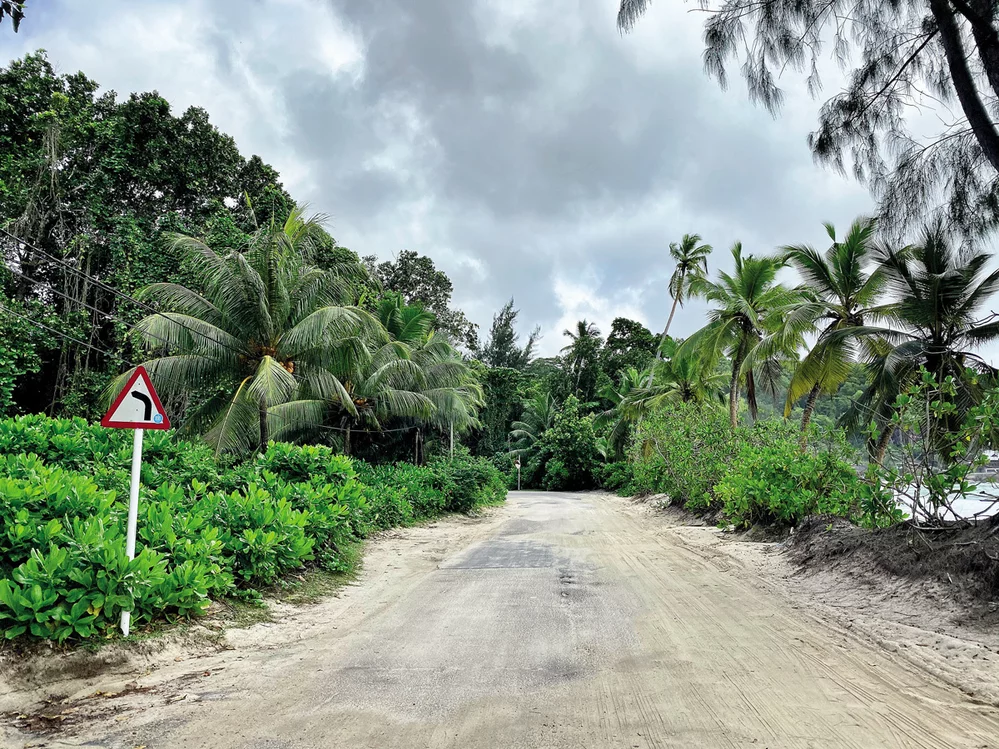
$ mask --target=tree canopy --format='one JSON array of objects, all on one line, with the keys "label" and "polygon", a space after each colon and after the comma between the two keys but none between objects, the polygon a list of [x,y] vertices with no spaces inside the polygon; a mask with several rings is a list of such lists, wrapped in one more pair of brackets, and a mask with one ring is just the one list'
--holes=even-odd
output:
[{"label": "tree canopy", "polygon": [[[909,226],[937,215],[968,235],[978,234],[999,223],[999,130],[994,113],[999,105],[999,27],[996,4],[990,0],[908,0],[901,2],[838,0],[726,0],[716,5],[705,3],[705,70],[726,86],[730,62],[738,61],[751,98],[776,114],[786,99],[779,80],[786,68],[807,71],[807,86],[814,96],[821,90],[820,55],[831,45],[835,57],[849,73],[845,88],[824,102],[809,143],[816,160],[854,176],[872,188],[886,223],[903,235]],[[630,30],[651,4],[649,0],[621,0],[618,21],[620,29]]]}]

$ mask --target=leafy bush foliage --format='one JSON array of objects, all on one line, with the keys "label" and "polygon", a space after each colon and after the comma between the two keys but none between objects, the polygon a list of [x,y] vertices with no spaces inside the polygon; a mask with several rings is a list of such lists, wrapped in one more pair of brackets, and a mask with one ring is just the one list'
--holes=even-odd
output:
[{"label": "leafy bush foliage", "polygon": [[828,440],[822,449],[802,448],[797,424],[769,419],[732,431],[725,414],[721,410],[680,403],[653,413],[639,423],[632,450],[633,488],[638,492],[667,494],[672,502],[695,512],[717,513],[721,519],[742,528],[760,524],[790,527],[812,514],[835,514],[869,526],[882,526],[901,519],[888,491],[874,477],[860,476],[850,461],[850,448],[840,435]]},{"label": "leafy bush foliage", "polygon": [[639,422],[631,453],[634,469],[634,486],[639,493],[659,493],[668,495],[672,502],[696,511],[718,509],[713,492],[715,486],[723,477],[737,450],[737,444],[746,434],[741,431],[733,434],[726,414],[719,409],[687,403],[677,403],[666,409],[655,411]]},{"label": "leafy bush foliage", "polygon": [[599,487],[606,490],[616,492],[625,496],[635,493],[634,486],[634,466],[631,462],[622,461],[611,463],[601,464],[596,467],[595,478]]},{"label": "leafy bush foliage", "polygon": [[550,491],[586,489],[595,486],[594,473],[599,463],[592,416],[581,416],[579,402],[575,396],[569,396],[556,415],[552,427],[544,432],[534,446],[524,474],[525,486],[539,486]]},{"label": "leafy bush foliage", "polygon": [[764,439],[743,444],[735,461],[714,491],[722,505],[722,514],[738,527],[748,527],[756,523],[784,527],[795,526],[807,516],[817,514],[829,514],[875,525],[881,524],[881,513],[871,513],[872,508],[889,506],[890,493],[876,485],[862,479],[852,465],[834,450],[810,451],[801,449],[797,435],[769,435]]},{"label": "leafy bush foliage", "polygon": [[501,500],[507,491],[504,476],[488,461],[457,451],[453,462],[441,458],[422,468],[408,464],[375,467],[334,453],[328,447],[272,443],[266,453],[240,465],[218,465],[207,446],[175,440],[170,433],[146,433],[136,559],[127,560],[124,538],[131,445],[128,434],[91,426],[80,420],[27,416],[0,421],[0,630],[6,638],[31,636],[63,641],[113,632],[122,611],[131,609],[134,624],[202,614],[212,598],[233,595],[258,596],[258,588],[273,584],[289,571],[311,564],[336,572],[348,565],[347,547],[373,531]]}]

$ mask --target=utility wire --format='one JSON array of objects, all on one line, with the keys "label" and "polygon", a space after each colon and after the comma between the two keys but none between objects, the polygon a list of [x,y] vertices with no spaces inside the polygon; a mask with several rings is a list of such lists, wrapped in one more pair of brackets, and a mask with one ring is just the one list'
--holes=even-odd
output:
[{"label": "utility wire", "polygon": [[82,278],[86,279],[99,288],[127,301],[152,314],[159,316],[192,333],[203,337],[239,355],[245,355],[245,352],[235,348],[220,340],[216,339],[201,331],[194,329],[158,310],[151,305],[135,298],[75,267],[63,259],[59,258],[0,227],[0,232],[24,247],[36,252]]},{"label": "utility wire", "polygon": [[1,304],[0,305],[0,310],[19,318],[41,329],[71,341],[113,359],[118,358],[133,366],[138,366],[135,363],[107,351],[92,344],[77,338],[66,333],[55,329],[29,317],[23,315]]},{"label": "utility wire", "polygon": [[[21,314],[0,303],[0,311],[10,314],[34,326],[106,356],[111,359],[118,359],[134,368],[140,365],[130,360],[75,337],[51,327],[33,318]],[[189,389],[190,385],[159,373],[155,376],[157,380],[168,382],[182,389]]]},{"label": "utility wire", "polygon": [[[116,317],[110,313],[102,310],[90,304],[84,300],[78,299],[65,292],[61,291],[53,286],[47,286],[48,290],[66,299],[71,302],[79,304],[110,321],[124,325],[129,328],[129,333],[133,331],[137,324],[130,324]],[[7,267],[8,271],[17,275],[32,283],[45,286],[45,282],[33,278],[19,270]],[[173,346],[171,342],[147,331],[143,331],[143,335],[146,335],[159,341],[168,346]]]},{"label": "utility wire", "polygon": [[[0,227],[0,232],[24,247],[30,249],[98,287],[153,314],[157,315],[194,334],[199,335],[241,356],[244,352],[168,316],[154,307],[135,298],[75,267],[63,259],[59,258]],[[140,365],[112,353],[31,319],[0,305],[0,309],[18,317],[40,328],[102,354],[113,359],[118,358],[134,367]],[[358,434],[381,434],[408,431],[422,427],[416,426],[375,431],[371,430],[351,429],[321,425],[312,425],[320,429]],[[50,285],[48,289],[71,301],[78,303],[110,320],[126,325],[123,321],[81,300],[76,299]],[[7,270],[35,284],[45,283],[8,266]],[[158,336],[143,330],[142,334],[160,341],[169,346],[173,344]],[[301,378],[292,373],[296,380],[303,382]],[[129,330],[134,330],[135,325],[131,325]]]}]

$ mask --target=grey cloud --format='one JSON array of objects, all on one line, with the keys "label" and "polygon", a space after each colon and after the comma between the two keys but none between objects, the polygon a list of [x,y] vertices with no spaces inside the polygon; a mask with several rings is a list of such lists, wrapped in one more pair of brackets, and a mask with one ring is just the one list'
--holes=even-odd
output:
[{"label": "grey cloud", "polygon": [[[203,73],[218,80],[211,90],[246,87],[239,65],[248,65],[277,98],[269,104],[285,132],[277,139],[273,122],[245,123],[255,151],[274,164],[291,163],[306,173],[288,184],[295,196],[334,216],[336,238],[363,254],[387,256],[407,247],[432,256],[455,280],[457,301],[485,328],[495,310],[511,295],[517,299],[525,332],[537,322],[547,328],[546,351],[558,350],[560,309],[552,289],[559,278],[587,284],[599,298],[616,299],[628,288],[651,328],[660,328],[669,307],[663,291],[669,272],[668,242],[694,231],[716,246],[715,264],[727,265],[727,249],[737,237],[756,253],[789,241],[822,241],[820,220],[846,223],[869,204],[862,190],[840,186],[828,196],[818,186],[826,180],[815,166],[816,183],[801,184],[802,174],[813,174],[804,138],[811,122],[774,121],[748,104],[740,85],[724,95],[702,73],[697,37],[690,39],[689,51],[636,63],[634,51],[649,38],[619,36],[614,26],[614,0],[552,0],[531,5],[523,19],[500,28],[495,19],[503,0],[328,0],[326,5],[364,48],[360,74],[327,72],[315,66],[278,65],[305,53],[295,42],[303,30],[284,22],[280,0],[223,1],[192,17],[190,33],[203,40],[216,68]],[[689,332],[701,322],[700,307],[693,303],[677,316],[678,331]],[[134,71],[123,69],[100,79],[104,85],[128,92]],[[130,59],[127,36],[120,36],[102,54]],[[678,20],[686,9],[657,3],[655,11]],[[72,51],[47,44],[45,29],[37,37],[55,59]],[[100,23],[100,18],[73,12],[74,24]],[[169,69],[163,66],[161,91],[169,91]],[[199,103],[220,120],[210,97]],[[120,13],[139,12],[137,4],[122,3]]]}]

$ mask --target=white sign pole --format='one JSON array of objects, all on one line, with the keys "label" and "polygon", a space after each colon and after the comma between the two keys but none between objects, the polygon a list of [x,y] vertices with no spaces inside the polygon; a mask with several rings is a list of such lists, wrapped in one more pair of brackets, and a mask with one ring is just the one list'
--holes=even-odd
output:
[{"label": "white sign pole", "polygon": [[[131,477],[127,525],[126,552],[129,560],[134,560],[137,529],[137,518],[140,480],[140,476],[143,436],[143,429],[139,428],[134,430],[133,451],[131,469]],[[121,615],[121,627],[124,637],[129,635],[131,611],[123,611]]]}]

